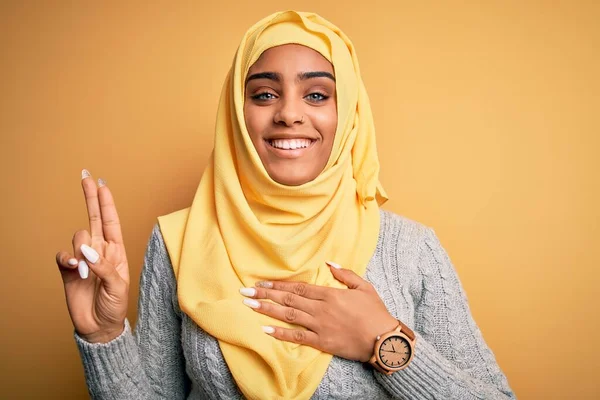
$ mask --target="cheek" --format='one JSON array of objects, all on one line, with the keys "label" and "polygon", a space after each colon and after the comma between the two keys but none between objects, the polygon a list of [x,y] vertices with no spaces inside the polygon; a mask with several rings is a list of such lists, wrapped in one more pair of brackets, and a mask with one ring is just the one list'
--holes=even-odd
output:
[{"label": "cheek", "polygon": [[264,130],[265,118],[264,113],[260,113],[260,108],[249,106],[244,106],[244,115],[246,128],[250,137],[255,144],[260,137],[260,133]]},{"label": "cheek", "polygon": [[323,137],[323,141],[331,146],[333,143],[337,126],[337,112],[335,106],[322,110],[316,117],[314,121],[315,121],[315,126],[320,133]]}]

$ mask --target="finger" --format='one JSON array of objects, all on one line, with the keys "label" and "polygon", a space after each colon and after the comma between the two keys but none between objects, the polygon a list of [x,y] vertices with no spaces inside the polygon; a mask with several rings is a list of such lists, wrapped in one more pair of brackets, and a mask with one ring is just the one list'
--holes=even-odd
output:
[{"label": "finger", "polygon": [[273,289],[268,289],[259,287],[257,288],[245,288],[240,290],[241,294],[257,299],[268,299],[274,301],[274,302],[284,306],[294,308],[305,312],[314,316],[317,308],[319,306],[317,301],[302,297],[290,292],[281,291]]},{"label": "finger", "polygon": [[338,264],[331,262],[326,262],[326,264],[330,266],[330,269],[334,277],[339,281],[346,285],[350,289],[356,289],[360,288],[366,284],[367,282],[351,270],[342,268]]},{"label": "finger", "polygon": [[86,230],[81,229],[75,232],[72,239],[73,251],[74,258],[78,260],[84,260],[83,255],[80,249],[82,244],[86,244],[91,245],[91,238],[90,233]]},{"label": "finger", "polygon": [[100,207],[103,232],[105,240],[114,242],[119,244],[123,244],[123,239],[120,221],[114,201],[111,191],[105,184],[104,180],[99,180],[102,186],[98,188],[98,196]]},{"label": "finger", "polygon": [[115,266],[103,257],[93,248],[86,244],[82,244],[80,247],[80,251],[82,252],[83,256],[89,267],[100,279],[104,281],[110,286],[114,286],[115,287],[125,283],[118,273]]},{"label": "finger", "polygon": [[78,266],[79,274],[82,279],[86,279],[89,275],[89,265],[85,261],[85,259],[80,249],[82,244],[87,244],[91,245],[91,236],[87,230],[78,230],[74,235],[72,241],[74,258],[78,261]]},{"label": "finger", "polygon": [[328,288],[309,284],[303,282],[267,281],[261,281],[256,283],[256,288],[268,288],[292,293],[305,298],[316,300],[324,300],[326,297]]},{"label": "finger", "polygon": [[61,251],[56,254],[56,262],[59,268],[61,269],[68,270],[72,270],[77,268],[78,266],[78,260],[72,256],[69,252],[63,251]]},{"label": "finger", "polygon": [[[89,271],[86,271],[86,267],[99,277],[101,279],[109,281],[114,283],[114,277],[108,276],[106,272],[101,277],[97,272],[101,273],[105,271],[106,267],[104,265],[96,266],[92,265],[99,262],[97,261],[102,258],[99,249],[99,245],[92,244],[92,240],[88,231],[84,230],[79,230],[74,234],[73,241],[73,249],[75,256],[74,258],[78,259],[80,263],[79,265],[80,275],[84,280],[87,276]],[[89,255],[93,253],[88,252],[88,256],[87,258],[82,249],[83,245],[89,247],[95,255],[92,263],[90,260]],[[107,260],[106,263],[110,264]]]},{"label": "finger", "polygon": [[318,335],[314,332],[305,330],[289,329],[280,327],[270,326],[266,326],[262,328],[264,332],[280,340],[300,344],[307,345],[319,349],[319,339]]},{"label": "finger", "polygon": [[255,311],[260,313],[288,323],[305,327],[311,329],[316,329],[316,322],[315,318],[303,311],[294,308],[281,306],[281,305],[268,302],[265,302],[252,299],[244,299],[244,303]]},{"label": "finger", "polygon": [[87,278],[89,274],[89,268],[85,262],[78,260],[70,253],[65,251],[62,251],[56,254],[56,262],[59,268],[64,283],[66,284],[73,281]]},{"label": "finger", "polygon": [[92,243],[97,244],[104,240],[101,211],[98,196],[98,189],[96,184],[88,171],[84,169],[82,172],[82,179],[81,183],[85,197],[88,214]]}]

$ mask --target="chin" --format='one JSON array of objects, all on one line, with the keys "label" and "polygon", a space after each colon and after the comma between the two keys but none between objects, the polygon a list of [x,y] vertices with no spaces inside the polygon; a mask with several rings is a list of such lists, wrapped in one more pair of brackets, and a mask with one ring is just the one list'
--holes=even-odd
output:
[{"label": "chin", "polygon": [[305,169],[299,167],[288,170],[269,170],[267,171],[270,177],[276,182],[282,185],[289,186],[299,186],[303,184],[307,183],[315,179],[317,177],[313,174],[307,173]]}]

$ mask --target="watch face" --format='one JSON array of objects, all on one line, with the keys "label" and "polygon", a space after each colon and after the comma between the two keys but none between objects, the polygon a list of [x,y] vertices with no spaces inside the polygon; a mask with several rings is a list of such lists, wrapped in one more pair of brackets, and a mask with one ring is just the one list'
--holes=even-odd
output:
[{"label": "watch face", "polygon": [[405,338],[400,336],[392,336],[384,340],[379,349],[379,357],[386,366],[390,368],[398,368],[403,366],[410,360],[411,354],[411,348]]}]

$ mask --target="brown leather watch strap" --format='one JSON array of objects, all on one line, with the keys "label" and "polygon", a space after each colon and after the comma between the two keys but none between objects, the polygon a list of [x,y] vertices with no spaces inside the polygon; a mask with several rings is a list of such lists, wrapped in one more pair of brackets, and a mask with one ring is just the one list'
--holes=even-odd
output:
[{"label": "brown leather watch strap", "polygon": [[374,362],[370,363],[372,367],[373,367],[378,371],[383,374],[390,376],[394,371],[387,370],[381,367],[377,361],[376,359]]},{"label": "brown leather watch strap", "polygon": [[401,332],[405,334],[410,340],[414,341],[415,339],[415,335],[413,331],[407,326],[399,320],[398,321],[401,328]]}]

